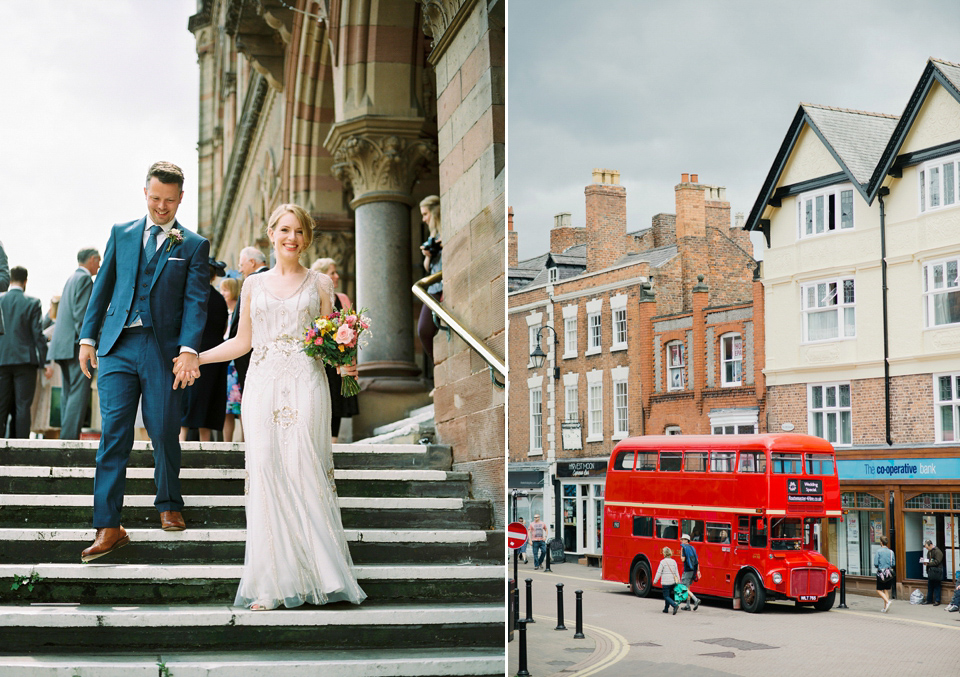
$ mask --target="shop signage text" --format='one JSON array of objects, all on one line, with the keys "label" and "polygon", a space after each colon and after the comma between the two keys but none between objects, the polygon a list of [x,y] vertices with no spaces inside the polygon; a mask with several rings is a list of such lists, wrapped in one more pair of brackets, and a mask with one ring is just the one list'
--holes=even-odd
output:
[{"label": "shop signage text", "polygon": [[906,459],[837,460],[838,476],[840,480],[884,480],[892,478],[907,479],[960,479],[960,458],[912,458]]},{"label": "shop signage text", "polygon": [[607,466],[607,460],[601,461],[581,461],[557,462],[557,477],[596,477],[605,475]]}]

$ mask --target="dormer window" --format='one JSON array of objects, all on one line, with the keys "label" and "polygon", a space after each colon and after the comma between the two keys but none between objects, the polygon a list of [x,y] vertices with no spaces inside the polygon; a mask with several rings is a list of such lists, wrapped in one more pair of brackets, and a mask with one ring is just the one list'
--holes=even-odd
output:
[{"label": "dormer window", "polygon": [[850,184],[840,184],[815,192],[801,194],[798,199],[798,231],[800,239],[819,236],[839,230],[852,229],[854,225],[853,190]]},{"label": "dormer window", "polygon": [[559,278],[558,274],[558,270],[555,266],[547,269],[548,275],[548,283],[553,284],[557,282]]}]

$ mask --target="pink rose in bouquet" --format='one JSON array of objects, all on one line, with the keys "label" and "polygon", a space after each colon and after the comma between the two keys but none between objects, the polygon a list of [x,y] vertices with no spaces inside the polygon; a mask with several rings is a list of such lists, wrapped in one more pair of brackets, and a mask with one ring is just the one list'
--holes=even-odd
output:
[{"label": "pink rose in bouquet", "polygon": [[[366,309],[358,310],[352,308],[334,312],[329,315],[316,318],[305,330],[303,338],[303,350],[308,356],[321,359],[325,364],[337,367],[353,364],[361,347],[365,344],[369,335],[370,321],[363,313]],[[341,395],[352,396],[360,392],[360,387],[355,377],[342,375]]]}]

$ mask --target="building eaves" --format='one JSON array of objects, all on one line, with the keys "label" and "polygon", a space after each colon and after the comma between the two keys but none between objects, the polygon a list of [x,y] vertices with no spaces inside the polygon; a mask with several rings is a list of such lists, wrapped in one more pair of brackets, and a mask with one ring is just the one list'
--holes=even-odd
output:
[{"label": "building eaves", "polygon": [[882,186],[884,178],[891,172],[900,150],[915,121],[934,82],[938,82],[960,103],[960,65],[931,57],[911,95],[906,106],[881,155],[868,184],[868,203],[872,203]]}]

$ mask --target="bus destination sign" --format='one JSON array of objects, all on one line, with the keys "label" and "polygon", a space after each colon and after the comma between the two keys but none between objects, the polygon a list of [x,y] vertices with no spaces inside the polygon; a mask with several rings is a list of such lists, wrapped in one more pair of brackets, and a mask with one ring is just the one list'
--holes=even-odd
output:
[{"label": "bus destination sign", "polygon": [[787,478],[787,497],[789,502],[823,503],[822,481],[797,478]]}]

